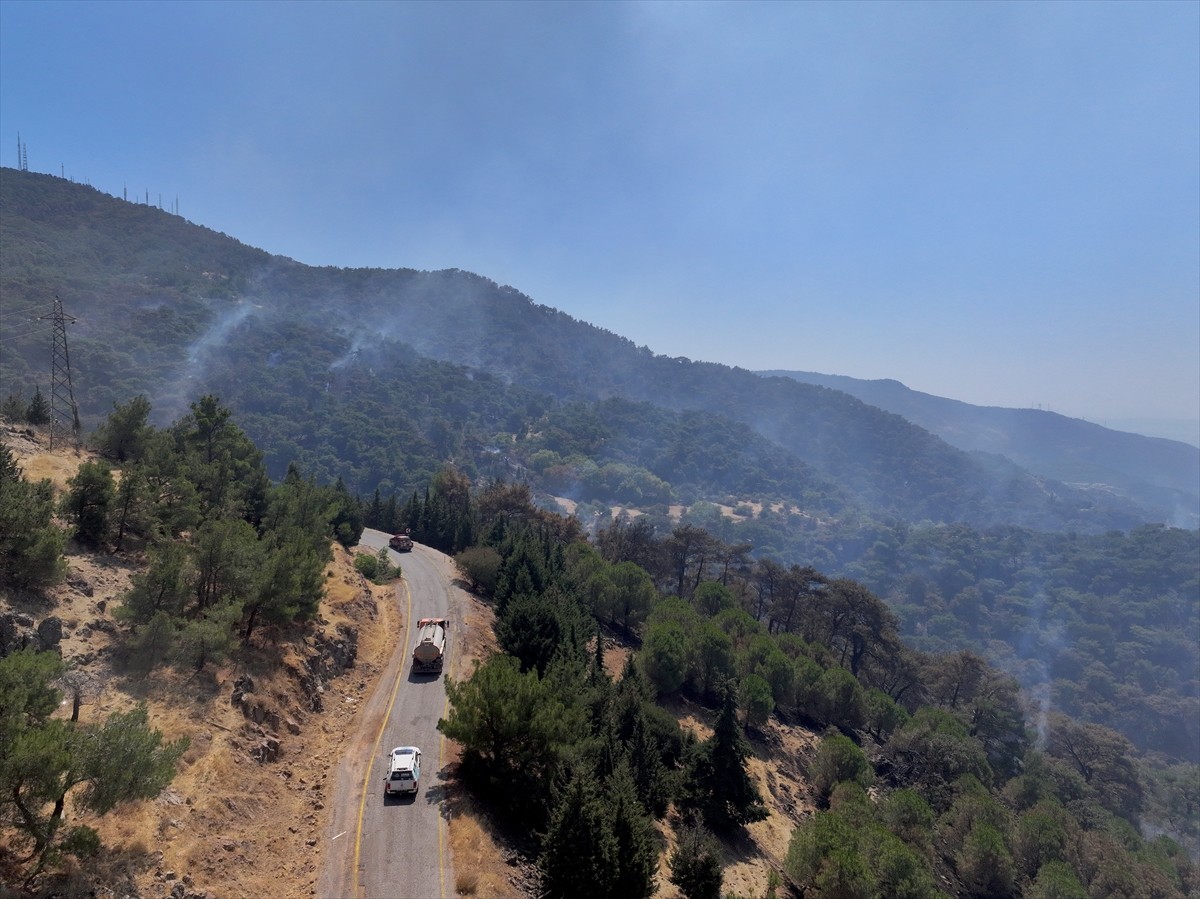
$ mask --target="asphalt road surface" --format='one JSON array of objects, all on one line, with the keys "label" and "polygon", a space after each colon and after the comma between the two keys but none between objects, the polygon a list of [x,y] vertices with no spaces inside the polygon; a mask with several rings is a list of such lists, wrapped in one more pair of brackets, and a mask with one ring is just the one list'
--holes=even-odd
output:
[{"label": "asphalt road surface", "polygon": [[[449,617],[446,671],[450,670],[455,642],[451,561],[442,554],[417,544],[411,553],[388,552],[393,562],[403,566],[403,580],[395,587],[401,627],[396,636],[397,649],[365,707],[357,733],[347,735],[346,749],[334,783],[332,815],[324,849],[324,863],[316,894],[323,899],[451,899],[455,894],[444,808],[443,739],[435,725],[447,712],[443,675],[414,675],[411,671],[411,653],[416,633],[415,622],[424,617]],[[415,798],[384,797],[383,788],[389,754],[395,746],[417,746],[423,752],[419,788]],[[389,534],[365,529],[359,545],[375,548],[386,547]]]}]

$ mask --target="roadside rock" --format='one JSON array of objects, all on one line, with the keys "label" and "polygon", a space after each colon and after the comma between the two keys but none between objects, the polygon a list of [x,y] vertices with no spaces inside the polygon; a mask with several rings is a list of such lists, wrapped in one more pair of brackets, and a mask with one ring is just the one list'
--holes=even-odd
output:
[{"label": "roadside rock", "polygon": [[252,678],[247,674],[242,674],[235,680],[231,697],[231,704],[235,706],[240,705],[245,695],[254,693],[254,683]]},{"label": "roadside rock", "polygon": [[36,633],[42,644],[42,648],[48,650],[59,651],[63,635],[63,622],[56,616],[49,616],[38,624]]},{"label": "roadside rock", "polygon": [[354,667],[357,655],[358,634],[356,629],[344,624],[338,624],[335,636],[320,632],[314,637],[313,646],[317,653],[314,658],[310,658],[308,663],[310,670],[324,678],[336,677],[346,670]]},{"label": "roadside rock", "polygon": [[256,758],[260,763],[264,763],[276,761],[279,757],[281,745],[279,738],[272,735],[267,735],[251,752],[252,757]]},{"label": "roadside rock", "polygon": [[34,627],[34,621],[30,616],[20,613],[6,612],[0,615],[0,657],[27,648],[37,651],[52,651],[61,653],[61,643],[63,636],[63,621],[56,616],[48,616]]},{"label": "roadside rock", "polygon": [[312,652],[304,661],[304,670],[293,669],[293,673],[311,711],[324,712],[323,696],[328,682],[355,666],[358,649],[358,633],[356,628],[339,623],[334,634],[319,632],[309,639],[308,644]]},{"label": "roadside rock", "polygon": [[11,613],[2,613],[0,617],[0,657],[5,656],[19,648],[16,642],[18,631],[15,615]]}]

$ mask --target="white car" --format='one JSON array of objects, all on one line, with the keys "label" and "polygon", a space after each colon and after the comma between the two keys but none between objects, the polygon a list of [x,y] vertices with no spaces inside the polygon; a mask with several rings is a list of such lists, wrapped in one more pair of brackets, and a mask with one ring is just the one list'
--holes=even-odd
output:
[{"label": "white car", "polygon": [[416,794],[419,786],[421,752],[418,747],[404,746],[393,749],[389,757],[389,772],[385,780],[384,795]]}]

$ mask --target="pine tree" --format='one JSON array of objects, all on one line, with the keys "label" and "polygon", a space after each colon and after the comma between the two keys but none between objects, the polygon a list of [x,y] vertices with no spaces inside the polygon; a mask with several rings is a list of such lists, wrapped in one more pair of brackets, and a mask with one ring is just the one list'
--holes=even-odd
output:
[{"label": "pine tree", "polygon": [[603,631],[597,621],[592,664],[589,673],[589,680],[594,685],[607,685],[611,683],[605,668]]},{"label": "pine tree", "polygon": [[198,617],[187,622],[181,630],[175,650],[176,658],[180,663],[192,665],[196,671],[202,671],[208,662],[217,662],[226,658],[234,644],[233,629],[241,614],[241,605],[229,601],[208,608]]},{"label": "pine tree", "polygon": [[166,660],[170,654],[177,640],[179,619],[174,618],[164,611],[159,611],[129,639],[125,647],[124,656],[127,663],[132,669],[148,673]]},{"label": "pine tree", "polygon": [[381,522],[376,526],[380,529],[388,533],[396,533],[403,527],[408,527],[407,522],[401,522],[398,518],[396,502],[396,496],[392,493],[384,505]]},{"label": "pine tree", "polygon": [[671,775],[662,758],[662,748],[651,733],[644,715],[637,717],[628,745],[631,769],[637,788],[637,792],[647,812],[657,818],[661,818],[666,814],[672,795],[672,784]]},{"label": "pine tree", "polygon": [[52,682],[64,672],[62,660],[53,654],[21,650],[0,660],[0,793],[8,805],[5,816],[32,841],[39,869],[54,845],[71,796],[70,808],[104,815],[122,802],[156,796],[174,777],[177,761],[188,746],[187,737],[164,745],[160,731],[150,729],[145,706],[111,714],[103,723],[86,725],[51,717],[62,697]]},{"label": "pine tree", "polygon": [[368,506],[365,513],[365,520],[366,526],[373,528],[380,528],[383,514],[383,506],[380,491],[376,486],[371,502]]},{"label": "pine tree", "polygon": [[7,444],[0,442],[0,483],[14,483],[22,480],[22,473],[11,450]]},{"label": "pine tree", "polygon": [[589,714],[590,734],[611,740],[611,709],[614,692],[614,687],[604,668],[603,647],[603,634],[597,625],[594,651],[586,672],[585,703]]},{"label": "pine tree", "polygon": [[0,477],[0,583],[22,588],[37,588],[54,583],[61,577],[65,569],[63,558],[64,534],[53,522],[53,490],[48,479],[32,485],[21,478],[14,480]]},{"label": "pine tree", "polygon": [[122,620],[143,625],[162,612],[171,619],[181,619],[192,592],[195,570],[190,551],[183,543],[166,542],[150,549],[149,566],[132,577],[132,587],[115,613]]},{"label": "pine tree", "polygon": [[50,422],[50,412],[49,403],[40,392],[40,388],[36,388],[34,396],[30,403],[25,416],[27,423],[35,425],[42,425]]},{"label": "pine tree", "polygon": [[679,888],[685,899],[719,899],[722,882],[722,875],[717,844],[710,834],[700,825],[685,825],[679,833],[675,849],[668,860],[671,870],[670,881]]},{"label": "pine tree", "polygon": [[235,518],[207,522],[199,528],[194,538],[196,575],[194,582],[194,593],[198,612],[203,613],[207,608],[227,601],[239,603],[250,594],[263,559],[263,550],[252,527],[244,521]]},{"label": "pine tree", "polygon": [[544,838],[539,864],[543,880],[543,895],[549,899],[606,899],[610,897],[638,895],[614,892],[618,861],[618,842],[593,776],[580,768],[571,775],[553,812]]},{"label": "pine tree", "polygon": [[352,496],[339,476],[332,490],[332,508],[329,513],[329,524],[333,537],[344,547],[348,548],[358,543],[365,525],[365,516],[361,502],[356,496]]},{"label": "pine tree", "polygon": [[471,676],[460,683],[447,678],[446,689],[450,710],[448,717],[438,721],[438,730],[462,745],[464,753],[464,773],[498,789],[509,804],[509,809],[531,821],[542,817],[551,774],[566,750],[587,728],[580,708],[570,705],[533,671],[521,673],[516,659],[498,652],[476,667]]},{"label": "pine tree", "polygon": [[962,849],[956,857],[956,867],[960,878],[969,895],[983,897],[1002,897],[1011,895],[1016,879],[1016,872],[1012,857],[999,830],[991,825],[981,822],[974,825],[968,834]]},{"label": "pine tree", "polygon": [[150,500],[147,490],[147,482],[144,466],[137,464],[130,464],[123,469],[120,483],[116,488],[112,511],[112,519],[110,529],[115,532],[114,543],[115,551],[123,551],[126,534],[132,533],[144,535],[148,532],[150,523]]},{"label": "pine tree", "polygon": [[745,763],[751,752],[737,721],[736,691],[727,687],[722,708],[715,723],[713,737],[690,750],[684,786],[683,805],[700,813],[707,825],[715,829],[723,829],[764,819],[768,813],[746,769]]},{"label": "pine tree", "polygon": [[[654,703],[653,690],[629,655],[620,679],[613,689],[609,729],[628,759],[637,791],[647,813],[659,818],[665,815],[674,791],[671,774],[665,757],[672,754],[663,744],[672,742],[669,732],[657,729],[651,715],[661,713],[664,717],[657,719],[657,725],[673,729],[675,738],[682,739],[677,722]],[[677,755],[671,755],[671,765],[675,762]]]},{"label": "pine tree", "polygon": [[256,583],[243,604],[244,631],[243,638],[248,643],[260,618],[278,624],[311,618],[315,613],[321,597],[324,583],[322,574],[326,560],[303,531],[292,528],[280,534],[272,533],[257,572]]},{"label": "pine tree", "polygon": [[397,518],[396,499],[394,494],[389,497],[388,506],[385,512],[385,516],[390,516],[391,526],[383,529],[391,531],[409,527],[417,536],[420,540],[422,523],[424,514],[424,507],[418,493],[414,491]]},{"label": "pine tree", "polygon": [[145,450],[145,445],[150,429],[147,423],[151,407],[148,399],[143,395],[139,395],[123,405],[114,403],[114,408],[106,420],[97,430],[95,437],[97,449],[103,454],[120,462],[140,459]]},{"label": "pine tree", "polygon": [[62,513],[76,525],[75,536],[81,543],[96,547],[104,546],[109,534],[109,516],[116,490],[111,471],[107,463],[99,462],[84,462],[79,468],[75,476],[67,482],[69,489],[61,504]]},{"label": "pine tree", "polygon": [[0,418],[13,423],[23,423],[27,421],[27,412],[28,408],[19,393],[9,393],[0,406]]},{"label": "pine tree", "polygon": [[613,897],[633,899],[650,896],[654,890],[654,876],[657,865],[656,833],[642,801],[638,796],[637,787],[628,761],[621,760],[607,782],[607,806],[611,815],[611,825],[616,847],[616,869],[610,893]]}]

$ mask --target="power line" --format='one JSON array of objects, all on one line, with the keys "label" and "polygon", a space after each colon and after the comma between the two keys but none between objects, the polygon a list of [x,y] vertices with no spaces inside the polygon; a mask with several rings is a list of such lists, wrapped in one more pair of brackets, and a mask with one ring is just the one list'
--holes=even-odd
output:
[{"label": "power line", "polygon": [[17,323],[27,321],[37,321],[45,315],[43,308],[32,306],[17,312],[6,311],[0,314],[0,321],[12,323]]},{"label": "power line", "polygon": [[15,334],[6,334],[0,338],[0,343],[5,343],[14,342],[31,336],[46,333],[54,329],[52,325],[32,329]]},{"label": "power line", "polygon": [[27,305],[14,307],[14,304],[7,304],[3,307],[0,307],[0,318],[18,316],[25,314],[31,314],[42,305],[31,301]]}]

